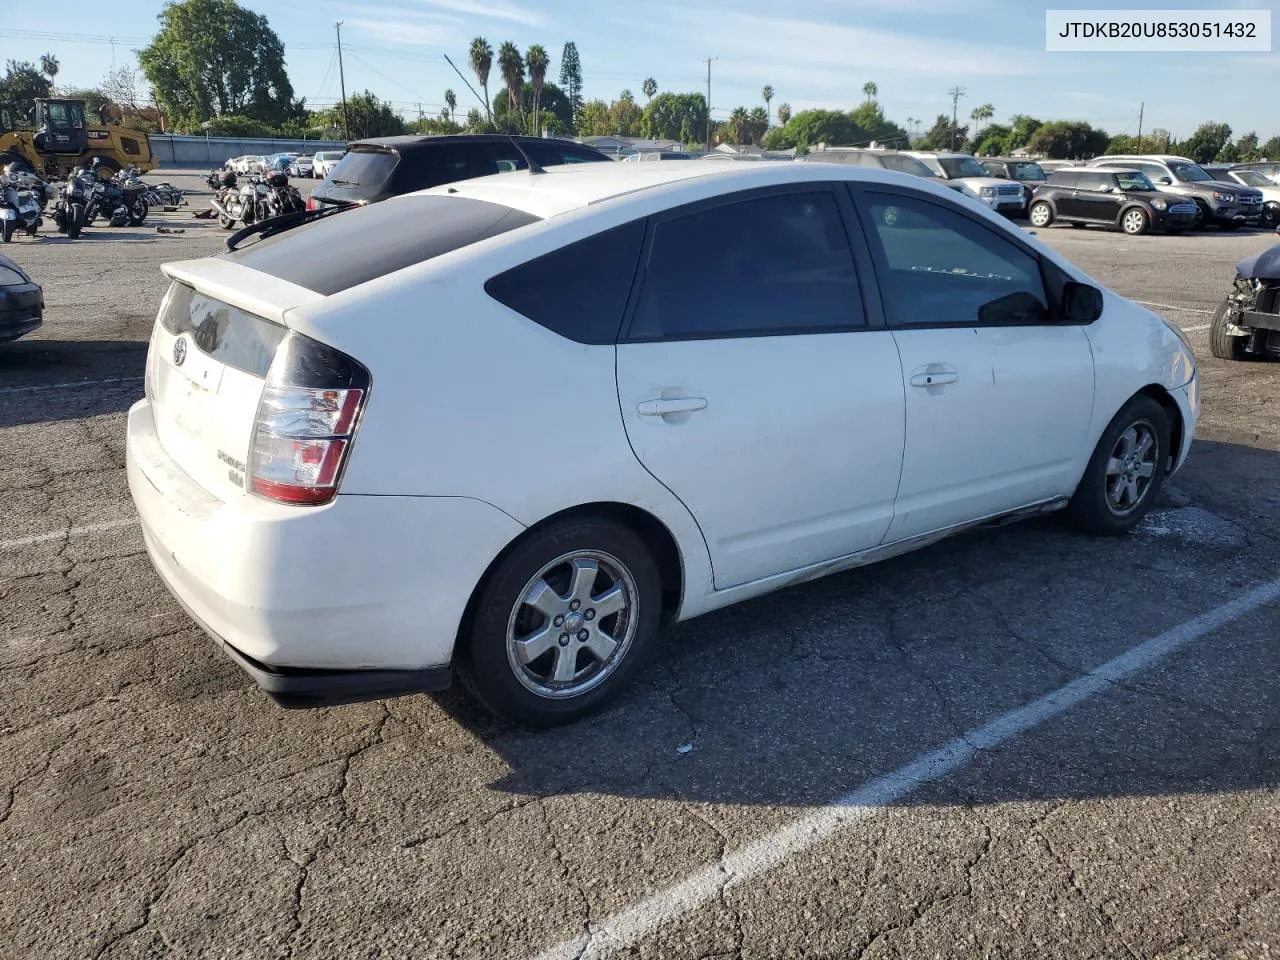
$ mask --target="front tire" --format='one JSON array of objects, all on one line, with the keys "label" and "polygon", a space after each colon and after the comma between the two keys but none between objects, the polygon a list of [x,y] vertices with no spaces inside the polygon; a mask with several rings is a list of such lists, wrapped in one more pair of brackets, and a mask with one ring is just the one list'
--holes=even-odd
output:
[{"label": "front tire", "polygon": [[1067,516],[1071,523],[1083,531],[1100,535],[1120,535],[1131,531],[1142,519],[1159,496],[1164,480],[1169,451],[1171,429],[1165,409],[1152,397],[1142,394],[1131,399],[1111,421],[1098,443],[1081,480],[1067,507]]},{"label": "front tire", "polygon": [[1047,202],[1040,201],[1032,204],[1028,212],[1028,218],[1032,226],[1039,228],[1045,228],[1052,224],[1054,218],[1054,214],[1052,208]]},{"label": "front tire", "polygon": [[83,228],[86,223],[87,215],[85,205],[76,203],[71,205],[68,216],[66,232],[69,238],[73,240],[79,237]]},{"label": "front tire", "polygon": [[1149,227],[1149,218],[1144,210],[1134,207],[1124,212],[1121,217],[1121,229],[1127,236],[1139,236],[1145,234]]},{"label": "front tire", "polygon": [[139,198],[131,207],[129,213],[129,225],[134,227],[143,225],[149,213],[149,205],[145,199]]},{"label": "front tire", "polygon": [[657,639],[663,619],[662,585],[658,565],[642,539],[625,526],[607,519],[583,518],[554,523],[513,547],[493,568],[475,597],[473,616],[460,637],[457,660],[460,675],[473,694],[488,708],[511,722],[542,728],[572,722],[600,709],[632,681]]},{"label": "front tire", "polygon": [[1209,336],[1210,349],[1213,356],[1220,359],[1235,361],[1243,361],[1248,359],[1248,353],[1246,349],[1246,337],[1231,335],[1227,331],[1231,313],[1229,300],[1224,300],[1215,311],[1210,325]]},{"label": "front tire", "polygon": [[16,228],[16,221],[6,219],[0,222],[0,240],[6,244],[10,243]]}]

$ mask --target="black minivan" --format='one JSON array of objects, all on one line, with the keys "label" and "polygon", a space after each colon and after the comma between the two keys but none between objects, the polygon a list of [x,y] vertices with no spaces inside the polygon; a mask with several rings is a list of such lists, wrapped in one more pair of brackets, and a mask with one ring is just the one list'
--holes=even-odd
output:
[{"label": "black minivan", "polygon": [[411,135],[366,139],[353,143],[308,200],[308,210],[329,204],[348,205],[372,203],[394,196],[457,181],[510,171],[529,169],[529,160],[540,167],[589,162],[612,162],[606,155],[588,146],[560,139],[501,135],[450,135],[422,136]]}]

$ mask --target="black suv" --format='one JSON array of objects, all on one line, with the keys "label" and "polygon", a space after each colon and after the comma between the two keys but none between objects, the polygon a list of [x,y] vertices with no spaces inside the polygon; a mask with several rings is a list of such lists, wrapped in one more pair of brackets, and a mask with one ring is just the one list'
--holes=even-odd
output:
[{"label": "black suv", "polygon": [[528,170],[530,161],[541,167],[588,162],[611,162],[605,154],[581,144],[560,139],[497,135],[411,136],[373,138],[353,143],[308,200],[308,210],[331,204],[347,205],[372,203],[394,196],[452,182],[515,170]]},{"label": "black suv", "polygon": [[1032,195],[1037,187],[1045,183],[1048,175],[1037,161],[1024,159],[1001,157],[989,157],[978,160],[991,177],[1019,181],[1023,186],[1025,204],[1029,205]]},{"label": "black suv", "polygon": [[1088,167],[1061,170],[1050,174],[1047,183],[1035,189],[1028,215],[1034,227],[1046,227],[1057,219],[1077,225],[1096,224],[1118,227],[1128,235],[1141,235],[1153,227],[1168,233],[1179,233],[1193,225],[1199,211],[1192,200],[1160,193],[1141,171],[1120,168]]}]

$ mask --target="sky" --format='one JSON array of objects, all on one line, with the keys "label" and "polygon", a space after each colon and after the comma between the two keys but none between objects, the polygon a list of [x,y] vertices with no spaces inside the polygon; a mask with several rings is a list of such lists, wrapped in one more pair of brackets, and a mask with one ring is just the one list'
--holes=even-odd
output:
[{"label": "sky", "polygon": [[[409,117],[440,112],[446,87],[456,90],[460,114],[480,103],[444,60],[447,53],[478,89],[465,64],[470,38],[483,34],[495,50],[504,40],[545,46],[552,60],[548,78],[556,80],[564,41],[576,41],[582,64],[586,97],[612,100],[626,87],[643,104],[642,80],[653,75],[661,90],[706,92],[706,59],[711,57],[713,114],[723,119],[734,106],[760,106],[763,85],[774,87],[773,108],[788,102],[794,113],[806,108],[847,109],[861,102],[863,83],[874,81],[887,117],[905,126],[912,117],[925,129],[951,106],[947,91],[958,84],[965,92],[958,105],[962,121],[975,106],[991,103],[998,123],[1015,114],[1086,121],[1111,133],[1137,133],[1140,105],[1144,103],[1143,130],[1162,127],[1183,138],[1203,121],[1228,122],[1236,135],[1255,130],[1263,140],[1280,133],[1280,53],[1046,53],[1044,9],[1071,6],[1019,0],[729,0],[618,2],[614,0],[371,0],[307,0],[301,3],[242,0],[243,5],[265,15],[283,41],[293,89],[313,107],[329,106],[339,98],[334,22],[341,20],[347,93],[369,89]],[[58,85],[94,86],[113,65],[134,63],[133,50],[146,44],[157,28],[158,0],[106,5],[98,0],[62,0],[47,30],[34,20],[9,21],[0,37],[0,58],[32,59],[51,51],[61,62]],[[1092,9],[1269,8],[1280,32],[1274,6],[1260,0],[1202,0],[1198,3],[1091,0]],[[489,90],[500,85],[495,64]]]}]

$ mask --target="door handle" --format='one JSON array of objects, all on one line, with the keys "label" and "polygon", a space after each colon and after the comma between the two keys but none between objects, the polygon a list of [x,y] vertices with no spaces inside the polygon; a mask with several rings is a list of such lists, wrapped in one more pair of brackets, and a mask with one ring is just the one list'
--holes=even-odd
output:
[{"label": "door handle", "polygon": [[958,372],[949,366],[935,363],[917,369],[910,378],[910,384],[914,387],[934,387],[958,382]]},{"label": "door handle", "polygon": [[676,414],[695,412],[706,408],[708,404],[706,398],[692,397],[672,398],[651,399],[640,402],[637,406],[637,412],[642,416],[665,416]]}]

